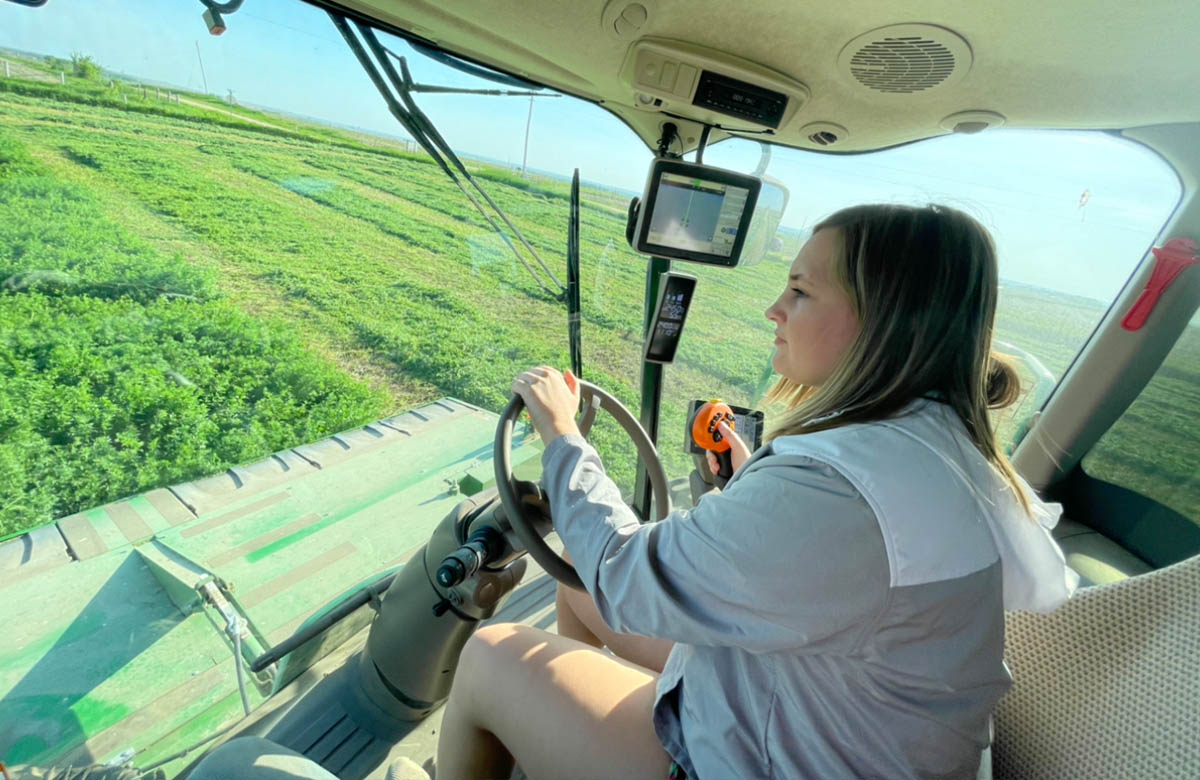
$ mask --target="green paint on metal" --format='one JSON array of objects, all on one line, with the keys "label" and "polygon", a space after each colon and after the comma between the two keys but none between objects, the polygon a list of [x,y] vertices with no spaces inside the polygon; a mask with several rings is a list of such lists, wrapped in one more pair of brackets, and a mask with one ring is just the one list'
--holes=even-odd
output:
[{"label": "green paint on metal", "polygon": [[149,543],[135,548],[135,552],[141,557],[168,597],[183,614],[187,615],[195,611],[202,599],[195,587],[209,573],[155,540]]},{"label": "green paint on metal", "polygon": [[85,734],[89,736],[100,732],[114,725],[132,713],[134,709],[126,704],[111,701],[91,696],[86,696],[73,704],[70,708],[80,724],[85,724]]},{"label": "green paint on metal", "polygon": [[[412,437],[362,451],[322,470],[302,473],[267,490],[285,489],[287,499],[189,538],[180,533],[245,503],[240,500],[172,528],[143,495],[126,499],[157,535],[133,550],[103,507],[84,514],[109,552],[5,586],[0,618],[17,631],[0,636],[0,756],[9,761],[107,760],[129,747],[140,751],[137,765],[144,766],[188,747],[241,717],[230,644],[221,632],[222,622],[206,611],[191,612],[193,580],[210,572],[245,594],[309,564],[313,572],[246,610],[257,636],[278,636],[334,605],[370,573],[393,569],[463,497],[445,486],[473,469],[490,474],[495,415],[473,412],[415,427]],[[211,570],[202,562],[279,529],[311,512],[321,519]],[[540,442],[523,436],[512,455],[521,472],[539,464]],[[315,567],[323,551],[352,543],[351,553]],[[265,700],[262,690],[249,686],[252,707]],[[176,773],[195,757],[189,756],[166,767]],[[257,501],[267,492],[259,491],[245,500]]]},{"label": "green paint on metal", "polygon": [[459,489],[465,496],[473,496],[495,482],[494,471],[490,464],[480,464],[468,470],[457,482]]},{"label": "green paint on metal", "polygon": [[340,513],[324,519],[294,533],[247,554],[245,558],[248,562],[253,563],[271,555],[339,521],[345,516]]},{"label": "green paint on metal", "polygon": [[[466,496],[473,496],[482,491],[495,485],[495,469],[494,460],[489,459],[472,467],[458,480],[459,491]],[[524,441],[516,446],[511,456],[514,472],[529,470],[519,468],[531,458],[540,457],[543,450],[539,442],[524,446]]]},{"label": "green paint on metal", "polygon": [[17,740],[5,754],[6,763],[17,764],[31,763],[49,747],[46,742],[35,737],[24,737]]},{"label": "green paint on metal", "polygon": [[269,556],[341,520],[366,510],[395,494],[412,487],[455,465],[474,460],[493,449],[490,444],[479,448],[440,467],[426,468],[414,473],[404,476],[384,485],[375,494],[360,502],[344,505],[334,514],[316,523],[244,556],[248,562],[253,563]]},{"label": "green paint on metal", "polygon": [[84,742],[89,733],[96,733],[115,724],[132,712],[129,706],[84,698],[64,709],[62,696],[55,695],[25,696],[21,702],[30,719],[11,726],[26,731],[33,727],[35,733],[28,733],[17,739],[5,753],[5,760],[10,763],[32,763],[43,764],[54,761]]},{"label": "green paint on metal", "polygon": [[105,512],[103,507],[98,507],[83,513],[85,518],[89,521],[95,531],[110,552],[131,545],[125,537],[110,516]]},{"label": "green paint on metal", "polygon": [[170,527],[170,523],[144,495],[138,495],[127,499],[128,503],[154,533],[156,534]]},{"label": "green paint on metal", "polygon": [[41,528],[54,523],[56,521],[51,521],[37,526],[9,533],[4,535],[0,535],[0,545],[7,541],[33,532]]}]

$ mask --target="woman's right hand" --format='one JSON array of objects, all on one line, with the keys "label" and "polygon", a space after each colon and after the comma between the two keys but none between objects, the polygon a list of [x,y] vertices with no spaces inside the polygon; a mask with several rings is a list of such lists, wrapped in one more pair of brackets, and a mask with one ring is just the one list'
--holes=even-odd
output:
[{"label": "woman's right hand", "polygon": [[[733,471],[736,473],[744,463],[748,460],[752,453],[740,436],[735,433],[725,422],[719,422],[718,429],[723,438],[730,442],[731,447],[730,452]],[[711,451],[706,451],[706,459],[711,472],[716,475],[719,470],[716,454]]]}]

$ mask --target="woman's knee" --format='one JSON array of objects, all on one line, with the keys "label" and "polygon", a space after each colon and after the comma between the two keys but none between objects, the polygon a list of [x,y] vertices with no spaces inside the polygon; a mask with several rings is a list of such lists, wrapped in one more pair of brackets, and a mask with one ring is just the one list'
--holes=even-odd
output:
[{"label": "woman's knee", "polygon": [[521,626],[514,623],[497,623],[478,628],[467,641],[461,653],[455,679],[455,686],[477,677],[485,679],[493,677],[498,667],[503,661],[505,642],[510,640]]},{"label": "woman's knee", "polygon": [[544,644],[547,637],[553,636],[544,631],[518,623],[495,623],[478,628],[465,645],[461,654],[455,683],[462,677],[494,683],[503,677],[511,677],[528,664],[530,651],[540,644]]}]

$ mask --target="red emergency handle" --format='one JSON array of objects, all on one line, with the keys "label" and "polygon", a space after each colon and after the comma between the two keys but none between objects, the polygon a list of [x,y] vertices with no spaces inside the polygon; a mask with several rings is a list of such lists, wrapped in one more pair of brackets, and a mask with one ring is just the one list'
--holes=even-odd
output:
[{"label": "red emergency handle", "polygon": [[1191,239],[1177,238],[1169,241],[1162,247],[1154,247],[1152,251],[1156,259],[1150,279],[1139,297],[1122,320],[1122,327],[1129,331],[1136,331],[1143,326],[1163,293],[1179,276],[1188,267],[1200,263],[1200,259],[1197,255],[1197,243]]}]

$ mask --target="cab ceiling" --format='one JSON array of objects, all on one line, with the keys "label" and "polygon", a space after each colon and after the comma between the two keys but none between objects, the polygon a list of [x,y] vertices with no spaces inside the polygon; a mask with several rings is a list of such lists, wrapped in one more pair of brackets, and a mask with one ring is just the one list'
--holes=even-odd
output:
[{"label": "cab ceiling", "polygon": [[[628,51],[641,38],[677,40],[750,61],[807,86],[812,96],[776,133],[774,140],[794,147],[849,151],[877,149],[949,132],[955,124],[946,118],[962,112],[992,112],[1008,127],[1119,129],[1157,124],[1200,121],[1200,3],[1193,0],[1007,0],[1003,2],[843,0],[839,2],[735,0],[455,0],[451,3],[420,0],[337,0],[343,6],[433,42],[445,50],[604,105],[625,120],[652,147],[664,121],[675,121],[655,111],[637,108],[636,90],[620,76]],[[839,66],[839,54],[859,36],[894,24],[927,24],[936,40],[939,29],[967,44],[954,80],[908,93],[883,93],[860,83]],[[645,20],[632,31],[627,23],[619,34],[610,22],[633,3],[645,10]],[[836,141],[824,147],[809,137],[822,122],[841,128]],[[686,148],[692,147],[700,126],[680,122]],[[672,112],[695,117],[685,105]],[[635,7],[627,18],[642,17]],[[721,124],[738,127],[736,118]]]}]

